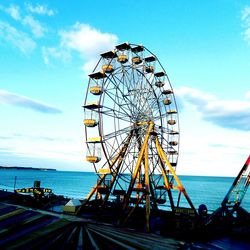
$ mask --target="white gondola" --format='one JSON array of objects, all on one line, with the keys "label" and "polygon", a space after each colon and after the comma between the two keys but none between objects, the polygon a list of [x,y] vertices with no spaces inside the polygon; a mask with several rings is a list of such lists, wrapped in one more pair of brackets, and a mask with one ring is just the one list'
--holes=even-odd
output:
[{"label": "white gondola", "polygon": [[101,159],[101,138],[99,137],[88,138],[88,145],[86,157],[86,160],[91,163],[98,163]]},{"label": "white gondola", "polygon": [[96,127],[98,123],[98,113],[92,109],[89,109],[85,111],[84,125],[87,127]]}]

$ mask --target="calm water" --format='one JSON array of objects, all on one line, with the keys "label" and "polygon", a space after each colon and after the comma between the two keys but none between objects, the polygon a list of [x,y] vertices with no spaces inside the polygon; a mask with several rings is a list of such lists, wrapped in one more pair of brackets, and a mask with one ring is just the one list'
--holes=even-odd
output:
[{"label": "calm water", "polygon": [[[7,189],[13,191],[15,183],[15,176],[16,178],[16,188],[31,187],[33,186],[34,180],[41,180],[41,187],[51,188],[56,195],[63,195],[72,198],[84,199],[94,184],[95,185],[97,178],[94,173],[86,172],[55,171],[18,170],[0,170],[0,189]],[[192,201],[197,208],[202,203],[206,204],[209,210],[214,210],[219,207],[222,200],[233,182],[234,178],[230,177],[221,177],[179,176]],[[250,191],[248,191],[241,205],[250,212]]]}]

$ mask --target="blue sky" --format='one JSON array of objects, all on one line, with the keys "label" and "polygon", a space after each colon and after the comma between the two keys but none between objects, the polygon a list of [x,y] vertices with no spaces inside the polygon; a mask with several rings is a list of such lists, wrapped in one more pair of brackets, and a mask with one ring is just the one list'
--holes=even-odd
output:
[{"label": "blue sky", "polygon": [[84,161],[85,155],[83,113],[81,106],[84,100],[89,75],[98,59],[98,55],[125,41],[143,45],[156,54],[166,71],[173,86],[179,108],[181,140],[179,162],[177,172],[181,174],[200,175],[236,175],[249,154],[250,131],[250,1],[236,0],[199,0],[137,1],[98,1],[94,0],[86,1],[5,1],[0,2],[0,154],[0,165],[11,165],[55,168],[63,170],[92,171],[92,166]]}]

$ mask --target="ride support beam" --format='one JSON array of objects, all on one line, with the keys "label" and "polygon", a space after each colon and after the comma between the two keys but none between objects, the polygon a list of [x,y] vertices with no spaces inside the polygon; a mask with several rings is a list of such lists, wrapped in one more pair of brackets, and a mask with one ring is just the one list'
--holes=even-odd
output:
[{"label": "ride support beam", "polygon": [[174,203],[172,195],[171,188],[167,175],[166,170],[164,166],[164,164],[161,157],[160,158],[160,166],[162,173],[164,184],[166,188],[170,202],[170,205],[173,212],[174,210]]},{"label": "ride support beam", "polygon": [[132,190],[134,186],[136,178],[141,167],[141,163],[144,158],[145,150],[147,146],[150,135],[151,130],[152,131],[154,124],[152,121],[150,123],[149,121],[149,126],[145,136],[143,144],[140,152],[138,158],[130,183],[127,193],[125,197],[123,208],[122,210],[125,211],[127,208],[129,204],[129,200],[132,192]]},{"label": "ride support beam", "polygon": [[163,150],[159,142],[158,137],[156,137],[156,147],[159,155],[162,160],[169,169],[175,180],[177,184],[179,191],[180,192],[184,195],[191,208],[193,209],[196,215],[197,215],[197,212],[192,202],[187,193],[180,180],[176,174],[175,171],[172,166],[168,160],[168,159]]},{"label": "ride support beam", "polygon": [[[102,174],[100,178],[97,183],[91,190],[86,198],[76,212],[76,214],[79,214],[82,208],[83,207],[88,203],[92,196],[96,193],[97,189],[97,188],[103,181],[107,175],[108,174]],[[121,155],[121,152],[124,151],[124,147],[125,148],[127,149],[129,141],[130,141],[132,137],[132,133],[131,133],[128,138],[128,143],[125,143],[121,150],[120,150],[116,156],[112,159],[110,167],[110,169],[111,171],[116,162],[120,159]],[[117,177],[118,172],[115,174]],[[123,157],[126,151],[126,149],[123,155]],[[122,160],[121,161],[122,163]]]},{"label": "ride support beam", "polygon": [[78,209],[77,208],[76,215],[78,215],[81,211],[82,207],[83,207],[88,203],[91,198],[95,193],[97,191],[97,187],[102,183],[105,178],[107,174],[103,174],[100,178],[97,183],[91,190],[86,198]]},{"label": "ride support beam", "polygon": [[[113,174],[112,177],[110,185],[110,191],[111,191],[115,182],[116,178],[117,177],[122,163],[125,155],[127,151],[128,147],[129,144],[132,137],[133,132],[131,132],[128,138],[124,144],[124,147],[123,145],[122,149],[119,154],[117,166],[115,170],[113,169],[114,165],[113,163],[111,169]],[[102,205],[108,200],[110,193],[109,191],[105,196],[104,201],[103,199]]]},{"label": "ride support beam", "polygon": [[146,191],[145,195],[146,201],[146,232],[150,232],[150,203],[149,186],[149,170],[148,153],[148,145],[147,143],[145,150],[144,157],[145,167],[144,165],[145,171],[145,187]]},{"label": "ride support beam", "polygon": [[[221,207],[225,210],[229,210],[227,209],[233,205],[233,206],[230,212],[233,213],[240,205],[242,201],[250,183],[250,155],[249,155],[245,163],[237,176],[234,181],[228,192],[223,200],[221,204]],[[225,211],[228,212],[230,211]]]}]

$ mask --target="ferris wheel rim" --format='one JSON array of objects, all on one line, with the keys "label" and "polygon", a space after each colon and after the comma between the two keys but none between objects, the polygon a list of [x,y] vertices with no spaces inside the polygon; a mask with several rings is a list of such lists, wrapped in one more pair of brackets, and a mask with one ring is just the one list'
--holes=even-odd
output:
[{"label": "ferris wheel rim", "polygon": [[[104,115],[108,115],[104,113],[103,108],[106,107],[102,104],[104,104],[104,100],[107,95],[107,91],[105,90],[104,90],[102,95],[100,96],[99,101],[101,105],[103,106],[98,108],[98,112],[99,120],[98,127],[99,135],[101,138],[105,138],[106,136],[104,129],[105,130],[103,122],[104,118]],[[173,89],[168,76],[165,70],[156,55],[154,54],[144,46],[142,47],[150,54],[154,56],[157,62],[158,63],[165,74],[169,85],[172,91],[173,91]],[[105,143],[106,143],[105,139],[101,142],[102,150],[107,160],[108,162],[109,160],[109,156],[112,154],[108,154],[107,151],[108,151],[107,146],[105,149]],[[161,126],[157,125],[161,129],[162,133],[164,132],[163,119],[162,115],[159,116],[154,119],[160,120],[161,124]],[[136,69],[146,80],[149,84],[152,90],[154,88],[153,87],[145,76],[145,73],[142,72],[137,69]],[[177,113],[178,115],[178,110],[176,102],[175,96],[173,93],[172,97],[174,101],[174,105]],[[102,58],[100,58],[94,69],[92,73],[97,69],[100,62],[101,62]],[[114,73],[110,73],[105,81],[109,81],[111,77],[113,77]],[[177,114],[177,121],[178,126],[177,130],[179,133],[179,118]],[[130,121],[127,115],[126,119],[124,118],[126,122],[131,122],[131,119]],[[119,120],[122,118],[113,116],[113,120],[117,119]],[[87,131],[87,127],[85,130],[85,135],[87,139],[88,134]],[[88,93],[86,93],[85,104],[86,104]],[[115,131],[115,133],[119,134],[120,130],[120,129]],[[129,44],[132,46],[138,46],[135,44]],[[129,64],[128,67],[131,68],[131,64]],[[102,87],[106,84],[105,83],[104,81]],[[158,104],[158,108],[159,106],[159,102],[157,102]],[[178,145],[178,150],[179,148],[179,143]],[[131,103],[131,100],[128,101]],[[155,94],[154,90],[153,93]],[[89,82],[90,84],[90,79]],[[89,85],[88,88],[89,90]],[[179,141],[179,136],[178,139]],[[88,147],[88,142],[87,145]],[[96,166],[95,169],[96,171]]]}]

